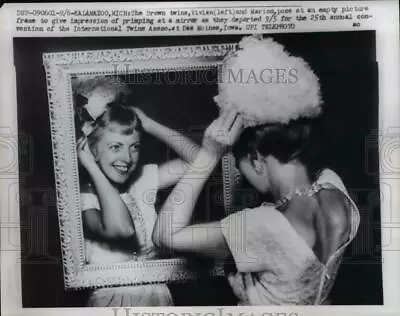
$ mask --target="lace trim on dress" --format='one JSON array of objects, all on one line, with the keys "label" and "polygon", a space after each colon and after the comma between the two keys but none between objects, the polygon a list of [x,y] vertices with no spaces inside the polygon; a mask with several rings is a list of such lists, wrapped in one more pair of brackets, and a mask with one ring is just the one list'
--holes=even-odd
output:
[{"label": "lace trim on dress", "polygon": [[[338,248],[329,258],[326,264],[323,264],[317,257],[311,249],[310,249],[314,255],[316,260],[323,266],[323,272],[319,284],[318,294],[315,300],[314,304],[320,304],[321,299],[325,302],[335,279],[340,265],[345,248],[349,245],[356,235],[360,221],[359,214],[355,205],[346,192],[334,184],[330,183],[320,183],[316,180],[311,186],[304,189],[296,189],[277,202],[275,207],[278,208],[284,205],[296,196],[309,196],[309,198],[323,189],[339,189],[345,196],[345,202],[350,204],[351,216],[351,229],[347,241]],[[300,236],[298,237],[304,241]]]},{"label": "lace trim on dress", "polygon": [[321,277],[318,294],[314,304],[328,304],[327,298],[329,294],[332,287],[340,266],[344,252],[347,246],[352,242],[355,237],[357,233],[360,221],[360,215],[357,207],[348,194],[339,187],[334,184],[329,183],[321,184],[323,188],[336,188],[340,190],[346,197],[345,202],[349,204],[351,212],[351,227],[349,236],[346,242],[335,251],[329,258],[327,262],[324,266],[323,274]]},{"label": "lace trim on dress", "polygon": [[134,222],[136,232],[136,236],[138,237],[141,248],[137,251],[132,252],[134,256],[133,260],[139,260],[150,259],[154,255],[152,246],[150,246],[151,242],[151,237],[148,232],[146,226],[146,222],[144,218],[141,210],[137,204],[136,200],[128,193],[123,193],[125,194],[121,194],[121,198],[123,199],[127,206],[130,212],[132,218]]},{"label": "lace trim on dress", "polygon": [[[351,228],[348,238],[329,258],[326,264],[322,263],[306,242],[297,232],[285,216],[277,209],[276,205],[269,205],[263,204],[263,208],[249,209],[233,214],[221,221],[224,234],[235,260],[238,270],[237,274],[227,275],[235,293],[243,304],[270,305],[268,304],[291,305],[325,304],[329,303],[327,299],[337,274],[343,254],[346,248],[354,238],[358,229],[360,218],[357,207],[351,199],[339,177],[331,170],[326,169],[316,183],[306,189],[295,191],[291,195],[307,195],[311,196],[324,188],[340,190],[346,197],[345,201],[350,207]],[[250,267],[250,263],[246,254],[261,255],[263,261]],[[235,252],[235,249],[245,240],[246,251]],[[268,216],[268,220],[263,220],[263,215]]]}]

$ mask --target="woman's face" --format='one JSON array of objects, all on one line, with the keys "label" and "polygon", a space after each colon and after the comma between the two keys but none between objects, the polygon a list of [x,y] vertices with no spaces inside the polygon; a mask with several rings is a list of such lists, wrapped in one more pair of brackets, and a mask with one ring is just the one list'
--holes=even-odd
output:
[{"label": "woman's face", "polygon": [[107,128],[102,131],[102,134],[96,146],[96,152],[95,154],[97,162],[103,172],[110,181],[117,184],[124,184],[129,179],[136,167],[139,159],[140,139],[140,133],[134,130],[134,133],[127,135],[122,134],[116,129],[109,129]]},{"label": "woman's face", "polygon": [[[247,180],[252,185],[253,185],[256,190],[263,194],[268,193],[270,185],[269,183],[268,170],[267,165],[264,160],[255,162],[252,161],[249,156],[245,156],[237,161],[237,166],[240,172]],[[256,166],[255,164],[259,164]]]}]

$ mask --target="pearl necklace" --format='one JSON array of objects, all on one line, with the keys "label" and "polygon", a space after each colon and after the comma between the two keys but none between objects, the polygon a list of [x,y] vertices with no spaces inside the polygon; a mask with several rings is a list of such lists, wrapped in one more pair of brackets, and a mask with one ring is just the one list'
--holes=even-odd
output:
[{"label": "pearl necklace", "polygon": [[281,207],[290,201],[293,197],[298,196],[306,196],[310,197],[321,190],[322,188],[321,184],[314,182],[311,186],[301,189],[296,188],[296,189],[292,191],[288,194],[283,197],[276,202],[275,205],[277,208]]}]

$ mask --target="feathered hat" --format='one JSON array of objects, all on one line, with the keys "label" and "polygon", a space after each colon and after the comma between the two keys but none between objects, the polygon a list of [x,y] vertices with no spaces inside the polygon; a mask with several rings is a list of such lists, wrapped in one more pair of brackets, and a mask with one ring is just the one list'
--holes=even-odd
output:
[{"label": "feathered hat", "polygon": [[286,52],[283,46],[272,39],[259,36],[249,36],[243,38],[238,45],[238,49],[228,54],[224,59],[220,81],[218,86],[219,94],[213,98],[222,111],[233,106],[243,116],[245,126],[253,126],[271,123],[287,123],[292,120],[302,117],[314,117],[320,115],[322,102],[321,98],[319,80],[310,67],[302,58],[293,56]]}]

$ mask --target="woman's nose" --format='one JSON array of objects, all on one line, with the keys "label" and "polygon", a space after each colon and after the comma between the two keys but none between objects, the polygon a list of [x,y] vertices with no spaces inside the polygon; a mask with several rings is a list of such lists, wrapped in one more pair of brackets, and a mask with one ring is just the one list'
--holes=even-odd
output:
[{"label": "woman's nose", "polygon": [[131,157],[130,153],[128,149],[124,149],[120,151],[120,159],[125,162],[127,163],[131,163],[132,160]]}]

